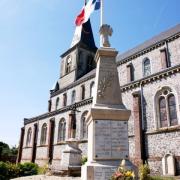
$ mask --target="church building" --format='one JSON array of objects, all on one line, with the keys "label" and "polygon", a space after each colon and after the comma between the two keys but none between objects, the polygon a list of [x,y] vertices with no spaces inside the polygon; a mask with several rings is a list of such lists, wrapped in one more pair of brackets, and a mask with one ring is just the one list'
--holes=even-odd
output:
[{"label": "church building", "polygon": [[[146,161],[149,165],[152,173],[159,174],[168,175],[172,168],[173,168],[176,175],[180,175],[180,24],[166,31],[165,31],[130,50],[117,56],[116,59],[123,102],[127,109],[131,110],[131,115],[128,124],[129,150],[130,160],[135,164],[139,164]],[[33,162],[41,166],[48,164],[55,171],[59,171],[61,167],[62,154],[67,144],[67,140],[72,137],[76,139],[82,152],[82,156],[87,156],[87,133],[86,116],[92,105],[96,63],[94,59],[97,49],[95,44],[90,21],[89,19],[79,30],[79,34],[75,33],[71,47],[61,55],[60,63],[61,63],[60,75],[53,89],[50,90],[50,98],[48,101],[48,111],[38,116],[24,119],[24,127],[21,128],[21,132],[18,157],[17,162]]]}]

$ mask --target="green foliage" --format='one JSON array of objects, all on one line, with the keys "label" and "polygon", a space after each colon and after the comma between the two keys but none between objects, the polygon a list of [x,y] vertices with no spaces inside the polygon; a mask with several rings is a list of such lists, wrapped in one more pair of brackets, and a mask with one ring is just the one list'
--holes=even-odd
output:
[{"label": "green foliage", "polygon": [[141,164],[139,168],[139,176],[140,180],[150,180],[150,169],[148,164],[146,162],[145,164]]},{"label": "green foliage", "polygon": [[7,180],[13,178],[19,177],[19,174],[20,170],[16,164],[8,163],[10,162],[4,163],[6,162],[0,162],[0,180]]},{"label": "green foliage", "polygon": [[14,178],[19,177],[20,170],[18,166],[15,164],[7,162],[6,165],[8,170],[8,174],[7,177],[10,178]]},{"label": "green foliage", "polygon": [[17,154],[18,152],[18,150],[15,146],[11,148],[10,149],[9,145],[3,142],[0,142],[0,161],[4,161],[4,162],[8,161],[13,162],[15,163]]},{"label": "green foliage", "polygon": [[46,174],[48,171],[48,165],[47,164],[43,166],[38,168],[38,174]]},{"label": "green foliage", "polygon": [[0,180],[6,180],[7,179],[8,171],[6,164],[7,163],[1,162],[0,163]]},{"label": "green foliage", "polygon": [[156,176],[152,176],[151,175],[150,180],[174,180],[174,178],[170,177],[166,177]]},{"label": "green foliage", "polygon": [[22,176],[35,175],[38,173],[38,165],[34,164],[35,163],[30,163],[18,164],[18,165],[8,162],[1,162],[0,160],[0,180],[7,180],[18,177]]},{"label": "green foliage", "polygon": [[88,161],[87,156],[82,156],[81,160],[81,164],[84,165],[87,161],[87,159]]},{"label": "green foliage", "polygon": [[38,174],[38,165],[33,163],[27,162],[23,164],[18,164],[18,166],[20,170],[20,176],[36,175]]}]

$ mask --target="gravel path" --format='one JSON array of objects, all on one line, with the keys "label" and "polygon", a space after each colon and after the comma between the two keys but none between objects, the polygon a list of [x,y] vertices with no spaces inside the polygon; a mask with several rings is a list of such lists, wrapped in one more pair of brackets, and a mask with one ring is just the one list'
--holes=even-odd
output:
[{"label": "gravel path", "polygon": [[51,176],[41,175],[37,175],[35,176],[31,176],[18,178],[12,179],[15,180],[81,180],[81,178],[79,177],[65,177]]}]

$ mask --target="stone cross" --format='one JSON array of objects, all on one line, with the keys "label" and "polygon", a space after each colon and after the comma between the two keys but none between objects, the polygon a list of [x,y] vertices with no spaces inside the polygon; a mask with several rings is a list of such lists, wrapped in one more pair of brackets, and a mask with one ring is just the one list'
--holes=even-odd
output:
[{"label": "stone cross", "polygon": [[112,36],[113,30],[110,26],[110,25],[109,25],[106,24],[102,25],[99,32],[101,36],[101,45],[104,47],[110,47],[111,46],[109,40],[109,36]]}]

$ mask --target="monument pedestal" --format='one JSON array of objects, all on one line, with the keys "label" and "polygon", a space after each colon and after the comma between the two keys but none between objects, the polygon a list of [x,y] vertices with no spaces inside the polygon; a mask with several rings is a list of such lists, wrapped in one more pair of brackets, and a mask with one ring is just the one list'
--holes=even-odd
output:
[{"label": "monument pedestal", "polygon": [[81,173],[81,155],[82,151],[78,148],[78,141],[76,139],[72,138],[66,141],[67,143],[66,149],[63,151],[61,165],[60,173],[58,173],[62,175],[75,176],[79,176]]},{"label": "monument pedestal", "polygon": [[116,57],[118,53],[115,49],[109,47],[110,45],[108,40],[108,36],[112,34],[112,28],[108,25],[102,25],[100,32],[102,36],[103,47],[97,50],[95,59],[97,63],[95,85],[95,89],[93,93],[93,102],[92,107],[88,115],[86,120],[88,128],[88,161],[82,168],[82,180],[109,180],[113,174],[117,169],[119,167],[122,160],[126,160],[126,169],[132,169],[132,164],[128,161],[129,155],[128,130],[128,122],[131,112],[131,111],[126,109],[122,101],[122,99],[120,87],[116,61]]}]

